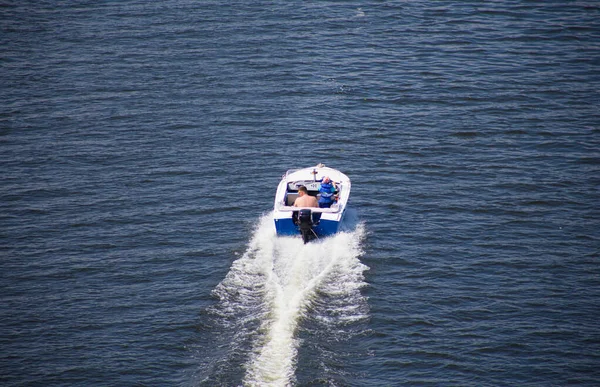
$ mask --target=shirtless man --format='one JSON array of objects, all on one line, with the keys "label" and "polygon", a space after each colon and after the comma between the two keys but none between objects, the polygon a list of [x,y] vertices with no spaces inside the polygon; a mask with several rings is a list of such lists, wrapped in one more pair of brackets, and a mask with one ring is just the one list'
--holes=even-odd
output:
[{"label": "shirtless man", "polygon": [[306,187],[301,185],[298,189],[298,191],[299,197],[295,199],[293,206],[296,207],[319,207],[318,202],[316,197],[309,195]]}]

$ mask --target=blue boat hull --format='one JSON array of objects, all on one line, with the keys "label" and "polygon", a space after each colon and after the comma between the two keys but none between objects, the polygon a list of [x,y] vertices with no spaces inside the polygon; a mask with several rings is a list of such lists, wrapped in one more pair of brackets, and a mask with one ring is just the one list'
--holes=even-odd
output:
[{"label": "blue boat hull", "polygon": [[[300,231],[299,227],[294,224],[291,218],[286,218],[282,219],[275,219],[275,225],[277,234],[284,236],[300,235]],[[317,225],[312,228],[318,237],[332,235],[338,232],[339,228],[340,222],[336,221],[332,221],[323,219]]]}]

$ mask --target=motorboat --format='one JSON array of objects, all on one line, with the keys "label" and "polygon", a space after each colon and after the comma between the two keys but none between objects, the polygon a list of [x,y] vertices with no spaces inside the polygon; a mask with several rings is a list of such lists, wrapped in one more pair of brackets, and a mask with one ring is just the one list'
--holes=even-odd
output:
[{"label": "motorboat", "polygon": [[[283,175],[276,192],[274,206],[274,219],[277,235],[287,236],[300,235],[305,243],[318,238],[335,234],[339,231],[350,195],[351,185],[350,179],[343,173],[335,169],[327,167],[322,163],[315,166],[301,169],[289,170]],[[298,190],[302,186],[306,187],[308,194],[315,197],[319,200],[321,196],[320,188],[324,178],[329,178],[335,187],[334,202],[328,207],[323,208],[315,207],[297,207],[293,204],[299,196]]]}]

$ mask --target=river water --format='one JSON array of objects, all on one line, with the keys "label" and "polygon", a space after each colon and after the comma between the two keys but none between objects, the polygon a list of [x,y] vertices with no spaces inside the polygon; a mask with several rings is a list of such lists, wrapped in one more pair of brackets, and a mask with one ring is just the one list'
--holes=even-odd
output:
[{"label": "river water", "polygon": [[[4,386],[451,386],[499,386],[600,385],[600,5],[594,1],[463,1],[315,2],[191,0],[143,1],[8,1],[0,5],[0,383]],[[275,236],[271,213],[276,186],[287,169],[312,166],[321,162],[350,176],[353,186],[345,233],[304,246],[299,238]]]}]

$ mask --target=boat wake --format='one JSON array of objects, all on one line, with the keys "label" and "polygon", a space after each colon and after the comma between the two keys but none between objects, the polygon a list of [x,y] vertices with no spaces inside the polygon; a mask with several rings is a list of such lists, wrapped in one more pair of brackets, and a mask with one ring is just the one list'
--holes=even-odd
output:
[{"label": "boat wake", "polygon": [[276,237],[271,213],[262,217],[247,250],[242,257],[235,261],[226,277],[213,291],[219,300],[212,312],[219,317],[219,324],[224,327],[228,326],[231,333],[230,341],[226,345],[232,348],[230,352],[243,353],[241,372],[245,373],[241,378],[245,386],[285,386],[296,383],[295,373],[301,342],[297,334],[301,325],[313,321],[317,325],[342,326],[368,319],[368,303],[359,290],[365,285],[363,273],[368,268],[358,260],[362,252],[360,245],[365,233],[363,225],[359,224],[352,229],[318,241],[304,245],[300,237]]}]

